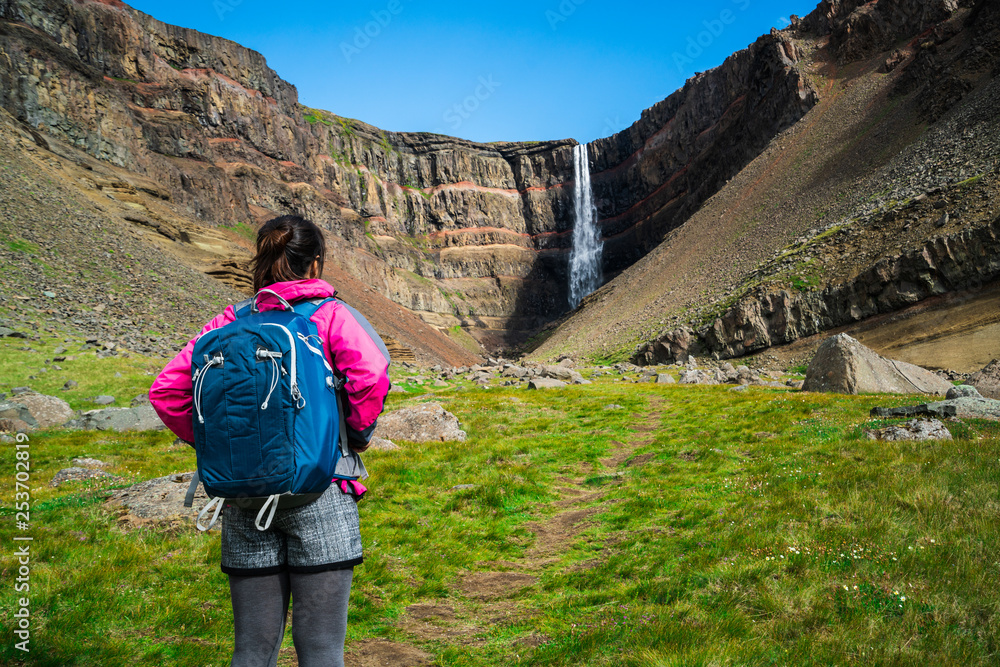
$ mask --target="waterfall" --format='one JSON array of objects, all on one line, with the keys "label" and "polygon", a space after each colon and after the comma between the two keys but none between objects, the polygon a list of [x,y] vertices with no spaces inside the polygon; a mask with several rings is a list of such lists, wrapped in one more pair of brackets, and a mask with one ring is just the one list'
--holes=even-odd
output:
[{"label": "waterfall", "polygon": [[583,298],[598,288],[602,282],[602,257],[603,245],[596,223],[596,210],[590,176],[587,145],[578,145],[573,148],[574,166],[574,225],[572,239],[573,244],[569,262],[569,299],[571,308],[575,309]]}]

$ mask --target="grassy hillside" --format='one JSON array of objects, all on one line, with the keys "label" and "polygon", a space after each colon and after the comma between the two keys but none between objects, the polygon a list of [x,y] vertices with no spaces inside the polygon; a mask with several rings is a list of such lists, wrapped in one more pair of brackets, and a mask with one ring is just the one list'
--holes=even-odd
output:
[{"label": "grassy hillside", "polygon": [[[366,561],[356,572],[349,627],[348,664],[530,665],[665,665],[996,664],[998,652],[997,532],[1000,426],[985,422],[948,423],[956,440],[942,443],[872,442],[862,436],[870,406],[911,404],[918,397],[821,395],[754,387],[738,393],[723,387],[661,386],[597,379],[593,385],[544,392],[458,387],[391,395],[388,407],[437,400],[459,417],[470,438],[464,443],[405,444],[401,451],[367,455],[371,492],[361,505]],[[5,485],[0,536],[10,546],[13,535],[33,535],[31,569],[32,652],[24,655],[6,640],[0,648],[4,665],[226,665],[230,656],[232,623],[226,579],[219,571],[219,536],[198,534],[188,522],[131,522],[103,503],[108,488],[194,468],[193,452],[168,435],[49,432],[30,435],[32,506],[30,532],[17,531],[13,508],[13,481]],[[82,454],[111,462],[116,483],[47,485],[55,472]],[[13,549],[4,550],[3,607],[15,607]],[[14,445],[2,447],[8,481],[15,475]],[[281,665],[295,665],[288,633]],[[14,628],[9,613],[0,624],[9,639]]]}]

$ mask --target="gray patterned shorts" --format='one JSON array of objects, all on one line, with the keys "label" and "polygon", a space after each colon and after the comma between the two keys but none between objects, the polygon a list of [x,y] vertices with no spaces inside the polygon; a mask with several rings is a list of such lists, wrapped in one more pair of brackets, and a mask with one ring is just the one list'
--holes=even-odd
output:
[{"label": "gray patterned shorts", "polygon": [[256,576],[274,574],[287,570],[294,573],[314,573],[330,570],[349,569],[362,563],[362,549],[357,506],[352,497],[342,492],[336,484],[332,484],[320,498],[303,506],[277,510],[268,530],[260,531],[253,525],[258,510],[241,508],[233,504],[227,504],[222,514],[221,545],[221,568],[223,573],[240,576]]}]

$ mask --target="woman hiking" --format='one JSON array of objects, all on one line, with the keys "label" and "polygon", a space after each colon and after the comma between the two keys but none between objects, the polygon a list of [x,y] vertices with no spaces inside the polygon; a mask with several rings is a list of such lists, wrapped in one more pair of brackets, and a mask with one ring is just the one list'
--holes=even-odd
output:
[{"label": "woman hiking", "polygon": [[[299,664],[303,667],[342,667],[348,604],[353,568],[363,561],[356,501],[365,489],[359,484],[336,481],[317,499],[300,506],[276,509],[266,530],[260,530],[258,510],[240,507],[238,502],[226,502],[221,533],[221,570],[228,575],[235,626],[235,648],[231,667],[275,667],[284,634],[288,607],[292,598],[292,633]],[[327,360],[346,383],[347,442],[354,453],[366,450],[389,388],[387,352],[364,318],[340,301],[327,300],[308,318],[315,324]],[[283,216],[266,222],[258,232],[253,269],[253,283],[260,312],[303,301],[329,299],[335,295],[333,287],[321,279],[326,246],[320,229],[313,223],[298,216]],[[183,441],[194,442],[192,352],[200,336],[236,320],[236,309],[231,306],[213,319],[160,373],[150,391],[151,403],[165,424]]]}]

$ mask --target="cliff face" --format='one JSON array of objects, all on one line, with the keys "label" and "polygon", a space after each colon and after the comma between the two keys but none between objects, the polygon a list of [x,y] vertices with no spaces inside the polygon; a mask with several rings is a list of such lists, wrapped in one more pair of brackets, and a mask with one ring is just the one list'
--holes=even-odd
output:
[{"label": "cliff face", "polygon": [[683,222],[759,153],[773,137],[797,121],[818,102],[818,94],[795,67],[800,55],[794,43],[784,34],[775,30],[726,60],[720,67],[692,78],[683,88],[642,114],[642,119],[625,132],[594,142],[590,148],[594,171],[592,177],[602,230],[605,237],[605,271],[617,272],[629,266],[661,242],[666,234]]},{"label": "cliff face", "polygon": [[[365,123],[299,105],[296,89],[270,69],[261,55],[230,41],[162,23],[115,0],[0,0],[0,106],[42,135],[50,135],[148,180],[150,189],[202,224],[223,225],[259,221],[275,214],[296,213],[311,217],[359,251],[336,259],[342,268],[437,327],[466,326],[497,347],[516,339],[567,311],[566,270],[572,227],[572,141],[480,144],[440,135],[384,132]],[[606,246],[605,271],[611,275],[643,256],[761,150],[773,136],[802,116],[818,98],[796,69],[797,47],[782,33],[773,32],[649,110],[628,130],[590,145],[590,162]]]}]

